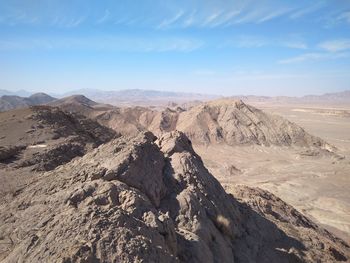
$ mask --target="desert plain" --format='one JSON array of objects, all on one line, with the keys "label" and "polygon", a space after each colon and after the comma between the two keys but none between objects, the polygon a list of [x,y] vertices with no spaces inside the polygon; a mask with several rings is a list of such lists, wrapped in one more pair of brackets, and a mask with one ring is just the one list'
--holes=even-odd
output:
[{"label": "desert plain", "polygon": [[324,105],[300,104],[283,104],[250,101],[250,104],[268,113],[279,115],[301,126],[308,132],[323,139],[337,148],[337,156],[319,155],[304,151],[300,148],[275,146],[268,147],[255,145],[234,147],[235,146],[221,145],[195,146],[195,149],[203,159],[206,166],[221,183],[228,188],[241,184],[257,187],[270,191],[295,207],[300,211],[317,222],[330,231],[350,242],[350,106],[331,104]]}]

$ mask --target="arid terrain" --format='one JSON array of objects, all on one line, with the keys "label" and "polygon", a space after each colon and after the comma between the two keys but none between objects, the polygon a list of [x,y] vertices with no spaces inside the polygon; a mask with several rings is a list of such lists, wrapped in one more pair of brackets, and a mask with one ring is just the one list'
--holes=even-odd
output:
[{"label": "arid terrain", "polygon": [[350,0],[289,1],[205,0],[70,1],[54,0],[0,0],[0,263],[333,263],[350,262]]},{"label": "arid terrain", "polygon": [[274,105],[256,103],[256,106],[267,112],[280,115],[304,128],[308,132],[325,140],[336,147],[338,156],[316,155],[301,148],[279,147],[273,146],[269,147],[257,146],[232,147],[225,145],[195,146],[196,151],[202,156],[207,167],[223,184],[242,184],[260,187],[270,191],[293,205],[301,211],[323,225],[328,229],[350,241],[350,196],[349,192],[350,184],[350,118],[348,117],[349,109],[339,108],[317,108],[294,105],[290,106]]},{"label": "arid terrain", "polygon": [[287,147],[279,145],[272,145],[268,147],[259,145],[249,145],[231,146],[226,143],[211,143],[203,144],[194,143],[195,150],[201,155],[210,171],[225,185],[238,184],[257,186],[270,191],[297,207],[301,211],[323,225],[328,229],[350,241],[350,196],[348,190],[350,186],[350,160],[350,120],[349,116],[350,110],[342,105],[337,105],[320,108],[320,105],[304,104],[283,105],[269,102],[259,102],[252,103],[268,113],[282,116],[304,128],[309,133],[323,139],[337,148],[334,155],[320,153],[303,147]]},{"label": "arid terrain", "polygon": [[[324,181],[320,186],[326,186],[318,191],[319,195],[313,200],[309,200],[319,203],[314,205],[319,208],[319,211],[310,211],[311,215],[319,216],[321,223],[329,224],[331,226],[337,226],[342,230],[346,232],[349,241],[350,225],[350,205],[350,196],[347,190],[350,186],[350,132],[350,106],[333,104],[325,107],[305,107],[300,109],[296,107],[264,108],[268,112],[279,114],[300,125],[313,134],[325,139],[325,140],[338,148],[339,154],[345,157],[343,161],[331,163],[327,169],[327,161],[316,163],[313,169],[321,174],[323,170],[318,167],[325,168],[323,176],[327,176]],[[331,216],[333,212],[338,216]],[[329,210],[324,207],[328,204]]]},{"label": "arid terrain", "polygon": [[0,113],[0,167],[2,184],[0,188],[0,262],[249,262],[325,262],[348,261],[350,254],[349,240],[350,226],[350,198],[348,190],[350,186],[350,120],[347,108],[323,108],[307,105],[279,105],[266,101],[252,101],[248,104],[238,99],[219,99],[207,102],[191,102],[170,107],[119,107],[99,103],[80,95],[53,101],[45,106],[31,106]]}]

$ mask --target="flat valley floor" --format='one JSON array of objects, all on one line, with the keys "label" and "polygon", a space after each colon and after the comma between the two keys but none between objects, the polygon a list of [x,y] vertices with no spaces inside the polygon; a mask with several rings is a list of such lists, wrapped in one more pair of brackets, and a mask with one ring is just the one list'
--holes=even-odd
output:
[{"label": "flat valley floor", "polygon": [[223,185],[230,186],[237,184],[244,184],[258,187],[270,191],[334,233],[340,237],[350,242],[350,107],[346,108],[335,105],[326,107],[318,106],[288,105],[272,105],[249,102],[253,105],[269,113],[280,115],[301,126],[308,132],[323,139],[337,147],[339,155],[346,158],[340,159],[333,156],[323,155],[314,156],[314,154],[300,148],[249,146],[232,147],[220,145],[207,146],[196,146],[195,150],[203,159],[206,166]]}]

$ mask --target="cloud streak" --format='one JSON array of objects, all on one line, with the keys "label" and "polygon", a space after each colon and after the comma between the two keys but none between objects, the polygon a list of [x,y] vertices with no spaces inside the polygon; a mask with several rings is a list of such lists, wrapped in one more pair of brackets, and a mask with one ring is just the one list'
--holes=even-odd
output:
[{"label": "cloud streak", "polygon": [[350,39],[340,39],[336,40],[332,40],[323,42],[318,45],[319,47],[320,48],[330,52],[336,52],[340,51],[349,50],[350,48]]},{"label": "cloud streak", "polygon": [[306,49],[308,48],[307,44],[303,41],[298,39],[294,39],[289,37],[284,38],[286,39],[278,38],[270,38],[259,36],[239,36],[232,40],[228,41],[221,46],[223,47],[227,47],[248,48],[252,48],[273,47],[277,47],[297,49]]},{"label": "cloud streak", "polygon": [[159,29],[163,29],[168,27],[172,25],[177,21],[184,15],[184,11],[181,10],[177,12],[174,16],[169,19],[166,19],[161,22],[157,27]]},{"label": "cloud streak", "polygon": [[291,14],[289,17],[293,19],[297,19],[311,13],[313,13],[326,6],[324,1],[318,1],[320,2],[316,2],[316,4],[312,5],[311,6],[302,8]]},{"label": "cloud streak", "polygon": [[[145,3],[139,3],[135,4],[125,0],[121,0],[119,5],[115,4],[101,5],[103,9],[93,10],[90,12],[79,10],[80,6],[72,4],[68,4],[53,0],[49,6],[42,1],[38,1],[36,8],[26,10],[21,6],[17,6],[8,2],[5,6],[11,6],[6,10],[13,10],[4,15],[0,15],[0,23],[5,24],[28,24],[33,22],[61,27],[76,27],[85,22],[92,24],[113,23],[115,18],[125,17],[120,24],[127,24],[136,18],[137,22],[135,25],[144,27],[145,26],[152,28],[163,29],[195,27],[200,28],[206,27],[211,28],[232,26],[249,23],[260,24],[279,18],[284,19],[297,19],[308,14],[315,12],[324,7],[326,2],[321,2],[300,8],[300,3],[296,2],[287,3],[274,0],[258,1],[248,1],[232,0],[212,1],[204,0],[204,4],[198,5],[195,1],[187,0],[180,0],[173,3],[169,7],[159,0],[152,1],[152,5]],[[350,21],[350,16],[349,12],[345,12],[339,16],[339,19]],[[160,10],[156,12],[153,10]]]},{"label": "cloud streak", "polygon": [[172,37],[164,38],[157,37],[151,38],[123,37],[104,36],[89,38],[66,38],[68,37],[60,38],[21,38],[5,40],[0,40],[0,51],[11,51],[44,50],[48,51],[59,50],[99,51],[120,52],[190,52],[198,49],[203,46],[203,42],[196,39],[186,38],[176,38]]},{"label": "cloud streak", "polygon": [[337,18],[337,20],[342,21],[344,21],[350,24],[350,11],[346,11],[348,12],[344,12],[340,14]]},{"label": "cloud streak", "polygon": [[99,24],[105,23],[109,19],[111,18],[111,12],[107,9],[106,9],[103,16],[98,19],[97,19],[96,23]]},{"label": "cloud streak", "polygon": [[257,23],[261,23],[266,22],[275,18],[282,16],[287,13],[291,12],[294,9],[292,8],[282,8],[282,9],[272,12],[268,14],[257,20]]},{"label": "cloud streak", "polygon": [[311,61],[328,60],[332,60],[344,58],[348,58],[350,57],[350,53],[308,53],[286,59],[281,60],[277,63],[282,64],[291,64],[304,62]]}]

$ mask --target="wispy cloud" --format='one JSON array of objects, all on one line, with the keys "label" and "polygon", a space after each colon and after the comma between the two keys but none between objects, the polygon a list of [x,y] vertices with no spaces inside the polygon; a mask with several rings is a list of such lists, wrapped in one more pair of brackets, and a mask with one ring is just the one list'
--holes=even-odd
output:
[{"label": "wispy cloud", "polygon": [[111,12],[107,9],[106,9],[103,16],[98,19],[97,19],[96,23],[99,24],[101,24],[105,22],[109,19],[111,18]]},{"label": "wispy cloud", "polygon": [[[184,28],[186,27],[209,28],[234,26],[251,23],[258,24],[263,23],[277,19],[297,19],[330,6],[330,2],[326,0],[306,5],[299,2],[301,1],[279,1],[275,0],[257,1],[226,0],[216,1],[205,1],[200,5],[196,4],[197,1],[184,0],[174,1],[164,1],[158,0],[152,1],[152,5],[147,4],[147,1],[136,4],[126,0],[120,0],[117,5],[112,3],[108,5],[102,4],[96,5],[96,10],[85,9],[81,11],[79,5],[67,3],[61,3],[61,1],[53,0],[51,4],[42,4],[46,1],[40,1],[34,8],[26,10],[22,7],[8,1],[5,5],[12,7],[7,10],[14,10],[5,15],[0,10],[0,23],[13,23],[11,24],[38,22],[42,24],[63,27],[76,27],[85,22],[92,24],[115,23],[115,19],[122,17],[124,18],[119,21],[119,25],[129,25],[130,21],[134,21],[131,25],[138,26],[162,29]],[[341,14],[337,13],[337,19],[350,22],[350,11],[343,9]],[[14,14],[19,10],[26,14]]]},{"label": "wispy cloud", "polygon": [[288,13],[294,9],[292,8],[282,8],[282,9],[274,11],[264,16],[257,20],[257,23],[262,23],[273,19],[284,15],[284,14]]},{"label": "wispy cloud", "polygon": [[250,7],[241,12],[240,16],[237,17],[230,23],[233,24],[256,23],[258,23],[257,24],[266,22],[271,20],[277,18],[281,17],[289,13],[295,9],[292,7],[284,6],[280,7],[272,6],[259,6],[254,8]]},{"label": "wispy cloud", "polygon": [[346,11],[348,12],[344,12],[340,14],[339,15],[337,18],[339,21],[344,21],[350,24],[350,11]]},{"label": "wispy cloud", "polygon": [[207,28],[234,26],[251,23],[258,24],[264,23],[279,18],[288,18],[289,13],[295,18],[306,14],[312,11],[316,11],[316,7],[309,8],[308,10],[299,10],[297,14],[298,4],[284,4],[278,3],[272,0],[270,0],[265,3],[259,3],[242,1],[234,1],[233,5],[231,1],[214,2],[207,5],[209,6],[198,6],[195,10],[187,8],[192,5],[190,3],[181,5],[172,5],[172,8],[165,10],[152,18],[154,28],[161,29],[188,28],[188,27]]},{"label": "wispy cloud", "polygon": [[313,13],[324,7],[325,7],[326,2],[322,1],[320,1],[310,5],[312,6],[302,8],[292,13],[289,17],[293,19],[296,19],[311,13]]},{"label": "wispy cloud", "polygon": [[218,11],[214,12],[207,17],[204,21],[203,25],[205,26],[206,25],[214,25],[216,20],[219,18],[222,13],[222,11]]},{"label": "wispy cloud", "polygon": [[16,11],[10,14],[0,17],[0,23],[5,24],[12,26],[15,26],[21,24],[31,25],[36,24],[40,22],[40,20],[38,16],[34,16],[30,15],[26,12],[22,11],[17,11],[16,9]]},{"label": "wispy cloud", "polygon": [[340,39],[336,40],[332,40],[323,42],[318,45],[318,47],[327,51],[333,52],[337,52],[341,51],[348,50],[350,49],[350,39]]},{"label": "wispy cloud", "polygon": [[259,36],[240,36],[228,41],[222,45],[220,46],[225,47],[230,46],[234,47],[243,48],[250,48],[273,47],[281,47],[297,49],[306,49],[308,48],[307,44],[303,41],[299,39],[295,39],[290,37],[286,37],[285,39],[281,38],[270,38]]},{"label": "wispy cloud", "polygon": [[195,26],[193,27],[209,28],[222,27],[230,25],[232,22],[232,20],[240,14],[242,10],[238,9],[234,9],[236,10],[230,11],[218,10],[213,12],[202,15],[198,12],[196,11],[192,12],[189,16],[185,17],[184,20],[180,26],[186,27]]},{"label": "wispy cloud", "polygon": [[180,19],[184,14],[184,11],[181,10],[179,11],[172,17],[168,19],[166,19],[162,21],[161,22],[157,27],[158,29],[162,29],[166,28],[170,26]]},{"label": "wispy cloud", "polygon": [[280,42],[281,46],[282,46],[295,49],[307,49],[308,47],[306,43],[302,41],[297,41],[289,40],[291,41],[286,40],[288,41],[282,41]]},{"label": "wispy cloud", "polygon": [[203,42],[196,39],[188,38],[176,38],[172,37],[166,38],[161,38],[157,37],[151,38],[123,37],[105,36],[99,36],[101,37],[87,38],[71,38],[67,37],[61,38],[21,38],[5,40],[0,40],[0,51],[14,51],[37,50],[41,51],[45,50],[49,51],[54,50],[78,50],[120,52],[190,52],[200,48],[203,46]]},{"label": "wispy cloud", "polygon": [[288,64],[304,62],[309,61],[330,60],[338,59],[342,58],[346,58],[350,57],[350,53],[307,53],[298,56],[286,59],[281,60],[277,63],[282,64]]},{"label": "wispy cloud", "polygon": [[347,8],[340,8],[340,10],[333,10],[329,7],[330,11],[324,14],[324,16],[320,17],[320,22],[321,20],[324,24],[324,28],[329,29],[329,28],[333,28],[337,26],[341,26],[345,25],[346,26],[350,25],[350,2],[348,2]]},{"label": "wispy cloud", "polygon": [[184,27],[188,27],[192,26],[195,22],[196,13],[197,11],[196,10],[192,11],[186,18],[185,16],[183,23],[182,21],[182,26]]},{"label": "wispy cloud", "polygon": [[83,23],[86,19],[86,17],[84,17],[70,18],[61,16],[57,16],[52,20],[51,24],[56,27],[68,28],[72,28],[77,27]]}]

